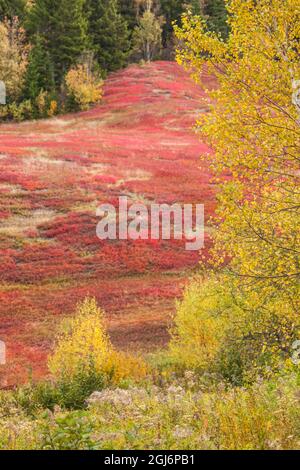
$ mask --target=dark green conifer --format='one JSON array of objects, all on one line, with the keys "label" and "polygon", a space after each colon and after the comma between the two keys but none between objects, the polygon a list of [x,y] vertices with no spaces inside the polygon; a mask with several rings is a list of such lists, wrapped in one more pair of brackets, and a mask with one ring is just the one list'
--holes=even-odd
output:
[{"label": "dark green conifer", "polygon": [[81,54],[85,49],[87,45],[87,23],[84,11],[86,0],[36,0],[30,12],[27,24],[27,28],[31,36],[35,37],[39,34],[44,50],[47,51],[50,60],[53,65],[55,82],[58,87],[61,83],[64,75],[71,66],[75,64]]},{"label": "dark green conifer", "polygon": [[17,16],[22,20],[24,16],[25,12],[25,0],[0,0],[0,21],[1,21],[5,18],[11,19],[16,16]]},{"label": "dark green conifer", "polygon": [[34,45],[30,52],[28,65],[26,73],[25,86],[25,98],[34,100],[42,90],[44,91],[53,92],[55,87],[54,78],[54,69],[47,51],[44,47],[41,37],[38,34],[35,38]]},{"label": "dark green conifer", "polygon": [[117,0],[87,0],[87,7],[89,22],[89,28],[88,30],[90,42],[95,53],[95,57],[101,68],[107,71],[113,71],[123,67],[126,63],[130,48],[128,27],[126,22],[120,13],[119,6]]}]

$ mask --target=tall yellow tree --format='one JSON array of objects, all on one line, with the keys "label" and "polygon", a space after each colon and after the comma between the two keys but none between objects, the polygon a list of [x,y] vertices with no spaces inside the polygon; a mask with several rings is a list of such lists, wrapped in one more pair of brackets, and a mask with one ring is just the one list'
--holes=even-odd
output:
[{"label": "tall yellow tree", "polygon": [[214,266],[222,267],[226,258],[227,266],[226,272],[236,290],[250,293],[251,304],[245,306],[253,311],[268,310],[271,318],[279,317],[288,318],[291,328],[299,320],[300,234],[300,189],[299,185],[300,169],[300,0],[228,0],[230,34],[228,40],[224,41],[216,34],[209,32],[203,20],[188,13],[183,16],[181,27],[174,26],[178,41],[177,61],[191,71],[195,80],[200,83],[204,67],[214,74],[218,85],[210,94],[212,101],[211,113],[197,122],[197,129],[206,135],[215,152],[212,162],[213,170],[221,177],[217,223],[213,253]]},{"label": "tall yellow tree", "polygon": [[12,21],[8,21],[0,22],[0,79],[5,84],[8,97],[13,100],[19,98],[23,87],[28,56],[28,46],[25,45],[25,35],[24,31],[20,26],[19,20],[15,17]]}]

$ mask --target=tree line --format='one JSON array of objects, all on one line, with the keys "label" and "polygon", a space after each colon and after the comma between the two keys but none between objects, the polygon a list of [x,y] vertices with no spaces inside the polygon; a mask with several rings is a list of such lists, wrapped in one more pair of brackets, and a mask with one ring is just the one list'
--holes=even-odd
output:
[{"label": "tree line", "polygon": [[[226,36],[226,12],[223,0],[192,0],[188,3],[181,0],[0,0],[0,44],[3,56],[0,60],[0,79],[7,84],[7,98],[10,108],[0,110],[0,119],[7,116],[21,119],[32,114],[41,115],[46,110],[47,115],[57,112],[59,108],[84,107],[101,96],[100,88],[106,75],[127,65],[129,61],[150,60],[158,58],[172,59],[174,42],[173,21],[180,21],[182,13],[188,9],[206,18],[208,27]],[[70,71],[72,80],[68,80],[67,75]]]}]

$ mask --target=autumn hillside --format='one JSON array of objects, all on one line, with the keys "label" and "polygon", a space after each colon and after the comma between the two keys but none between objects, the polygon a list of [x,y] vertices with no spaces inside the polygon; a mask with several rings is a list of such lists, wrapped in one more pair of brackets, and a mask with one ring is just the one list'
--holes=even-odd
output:
[{"label": "autumn hillside", "polygon": [[197,264],[198,253],[185,251],[182,242],[100,242],[96,236],[96,207],[103,202],[115,203],[120,195],[126,195],[133,201],[170,203],[204,202],[207,216],[214,210],[215,192],[207,166],[199,162],[199,155],[210,151],[194,133],[192,127],[198,114],[207,111],[205,95],[174,62],[156,62],[143,67],[135,65],[113,75],[106,81],[103,103],[87,112],[48,120],[16,124],[5,124],[0,127],[0,251],[1,262],[0,281],[0,338],[7,343],[8,361],[1,385],[9,384],[27,376],[31,368],[35,376],[44,372],[46,359],[60,318],[71,313],[76,303],[88,295],[94,296],[106,311],[113,342],[123,348],[151,350],[167,341],[166,328],[174,308],[174,299],[180,296],[183,284]]}]

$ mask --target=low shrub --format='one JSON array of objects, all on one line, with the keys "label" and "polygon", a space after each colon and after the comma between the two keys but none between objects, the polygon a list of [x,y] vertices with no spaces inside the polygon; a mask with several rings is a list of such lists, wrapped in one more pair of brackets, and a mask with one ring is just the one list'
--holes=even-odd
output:
[{"label": "low shrub", "polygon": [[217,278],[208,281],[201,278],[195,278],[186,289],[183,301],[178,303],[176,314],[174,318],[174,325],[171,331],[172,337],[169,348],[171,357],[177,362],[178,366],[184,369],[191,369],[206,370],[211,369],[220,348],[222,342],[225,337],[226,331],[229,327],[228,320],[232,313],[232,300],[229,294],[225,294]]},{"label": "low shrub", "polygon": [[78,305],[75,315],[71,320],[65,323],[62,333],[59,334],[53,354],[49,357],[49,368],[55,380],[65,382],[75,378],[79,375],[83,374],[87,377],[93,376],[102,377],[105,386],[112,385],[118,385],[124,380],[129,379],[138,380],[144,378],[147,373],[147,367],[144,360],[122,352],[116,351],[112,345],[106,331],[104,323],[104,315],[101,309],[97,305],[95,299],[88,298]]},{"label": "low shrub", "polygon": [[0,107],[0,121],[13,121],[20,122],[26,120],[42,118],[51,117],[55,115],[59,112],[59,105],[57,100],[47,92],[41,91],[35,100],[25,100],[18,103],[14,102]]},{"label": "low shrub", "polygon": [[45,420],[40,429],[41,443],[40,448],[43,450],[97,450],[97,443],[93,441],[91,436],[93,429],[91,422],[85,415],[79,412],[73,412],[63,416],[53,417],[51,414],[46,416]]},{"label": "low shrub", "polygon": [[52,94],[43,90],[41,90],[39,94],[35,100],[35,106],[36,116],[37,118],[50,117],[54,116],[58,112],[59,108],[58,100],[56,96],[52,93]]},{"label": "low shrub", "polygon": [[11,120],[15,121],[20,122],[27,119],[32,119],[34,116],[34,108],[30,100],[26,100],[19,103],[16,102],[0,107],[0,120],[6,121]]},{"label": "low shrub", "polygon": [[234,291],[226,277],[211,277],[208,281],[201,278],[195,278],[187,289],[182,302],[178,304],[169,351],[170,356],[177,362],[176,367],[216,373],[223,379],[235,385],[242,385],[253,382],[260,376],[269,377],[283,366],[292,365],[291,359],[293,342],[299,338],[300,326],[299,320],[279,298],[273,298],[261,305],[257,296]]},{"label": "low shrub", "polygon": [[38,410],[47,409],[53,411],[58,406],[64,409],[82,409],[86,407],[86,400],[95,390],[102,390],[105,384],[103,375],[95,372],[90,369],[87,374],[83,371],[69,378],[66,377],[57,381],[49,380],[42,381],[23,388],[19,389],[15,396],[16,403],[24,409],[29,414],[35,415]]},{"label": "low shrub", "polygon": [[91,104],[97,103],[102,99],[103,91],[103,80],[99,75],[89,71],[87,66],[79,64],[74,68],[70,69],[66,75],[65,79],[67,90],[67,94],[71,103],[73,102],[74,106],[78,106],[82,110],[88,109]]},{"label": "low shrub", "polygon": [[169,450],[183,449],[190,450],[200,449],[219,450],[280,450],[300,448],[300,417],[299,394],[300,376],[298,372],[286,372],[270,380],[259,381],[251,386],[243,387],[225,386],[221,381],[210,390],[195,382],[197,376],[187,371],[185,381],[175,379],[161,387],[152,384],[130,387],[126,389],[110,388],[93,394],[87,401],[87,410],[70,411],[55,407],[53,412],[43,410],[37,411],[33,417],[29,417],[19,408],[12,404],[0,405],[2,419],[0,433],[0,449],[49,449],[53,450],[94,449],[137,450],[135,449]]},{"label": "low shrub", "polygon": [[110,386],[128,386],[133,383],[144,380],[150,369],[142,359],[126,353],[115,350],[110,341],[105,329],[103,312],[97,305],[95,299],[87,298],[77,306],[75,316],[63,323],[61,332],[58,336],[55,348],[49,359],[50,379],[18,388],[14,395],[14,402],[29,414],[34,415],[41,409],[54,410],[56,406],[66,409],[84,409],[87,405],[87,399],[93,392],[101,390]]}]

